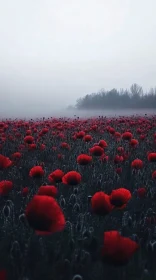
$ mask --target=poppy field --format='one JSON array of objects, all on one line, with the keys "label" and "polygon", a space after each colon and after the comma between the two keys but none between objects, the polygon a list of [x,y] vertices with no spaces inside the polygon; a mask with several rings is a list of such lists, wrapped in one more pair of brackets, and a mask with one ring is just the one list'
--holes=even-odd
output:
[{"label": "poppy field", "polygon": [[140,280],[156,279],[156,116],[104,117],[100,116],[95,118],[81,119],[77,117],[73,118],[53,118],[32,120],[0,120],[0,280],[107,280]]}]

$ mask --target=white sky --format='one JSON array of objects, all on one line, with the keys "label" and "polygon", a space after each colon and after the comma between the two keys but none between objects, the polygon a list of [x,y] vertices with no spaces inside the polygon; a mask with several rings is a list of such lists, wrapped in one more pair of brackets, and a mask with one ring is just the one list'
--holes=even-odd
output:
[{"label": "white sky", "polygon": [[[44,106],[50,109],[62,108],[70,104],[74,104],[77,98],[93,92],[96,92],[102,88],[109,89],[114,88],[128,88],[135,82],[142,86],[145,91],[156,85],[156,0],[37,0],[0,0],[0,110],[16,110],[20,106],[21,111],[29,112],[28,109],[30,110]],[[26,106],[31,104],[31,108]]]}]

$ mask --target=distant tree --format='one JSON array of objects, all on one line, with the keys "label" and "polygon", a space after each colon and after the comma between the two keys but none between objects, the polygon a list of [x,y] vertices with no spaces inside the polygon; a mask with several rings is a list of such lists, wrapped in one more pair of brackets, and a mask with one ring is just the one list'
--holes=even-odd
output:
[{"label": "distant tree", "polygon": [[88,94],[82,98],[79,98],[76,103],[76,108],[79,109],[90,109],[119,108],[156,108],[156,88],[151,88],[148,93],[144,93],[142,87],[135,83],[130,87],[130,91],[122,89],[121,88],[119,92],[117,89],[113,89],[109,91],[105,91],[104,89],[101,90],[97,93]]},{"label": "distant tree", "polygon": [[141,96],[143,94],[143,90],[141,86],[140,86],[135,83],[130,87],[130,90],[133,96]]}]

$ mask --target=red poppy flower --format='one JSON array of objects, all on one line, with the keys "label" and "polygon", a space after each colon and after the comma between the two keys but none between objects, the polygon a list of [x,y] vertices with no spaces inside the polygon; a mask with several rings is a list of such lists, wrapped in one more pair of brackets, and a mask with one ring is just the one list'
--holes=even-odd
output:
[{"label": "red poppy flower", "polygon": [[60,207],[54,198],[49,196],[44,195],[35,195],[29,203],[26,208],[25,213],[27,219],[30,226],[31,227],[35,230],[37,234],[41,235],[54,233],[60,231],[62,231],[65,227],[65,218],[63,213]]},{"label": "red poppy flower", "polygon": [[4,156],[0,154],[0,169],[5,169],[11,166],[12,165],[12,161],[7,157]]},{"label": "red poppy flower", "polygon": [[89,149],[91,150],[89,150],[92,155],[97,156],[101,156],[104,152],[103,148],[102,148],[99,146],[95,146],[91,148]]},{"label": "red poppy flower", "polygon": [[144,140],[146,137],[146,135],[145,134],[141,134],[140,136],[140,140]]},{"label": "red poppy flower", "polygon": [[98,127],[97,125],[93,125],[91,128],[91,130],[96,131]]},{"label": "red poppy flower", "polygon": [[122,154],[124,153],[124,148],[121,146],[117,148],[117,151]]},{"label": "red poppy flower", "polygon": [[152,179],[156,179],[156,172],[155,170],[152,174]]},{"label": "red poppy flower", "polygon": [[92,157],[86,154],[80,154],[77,158],[77,163],[81,165],[86,165],[90,163],[92,161]]},{"label": "red poppy flower", "polygon": [[29,191],[28,187],[24,187],[21,192],[23,197],[26,197],[28,195]]},{"label": "red poppy flower", "polygon": [[156,162],[156,153],[149,153],[148,156],[148,161],[151,162]]},{"label": "red poppy flower", "polygon": [[35,150],[37,146],[36,145],[34,142],[33,144],[29,144],[28,148],[30,149],[28,150]]},{"label": "red poppy flower", "polygon": [[124,159],[123,156],[116,155],[114,159],[114,163],[117,164],[121,162],[123,162]]},{"label": "red poppy flower", "polygon": [[76,138],[81,139],[85,136],[85,132],[83,131],[79,131],[81,132],[76,133]]},{"label": "red poppy flower", "polygon": [[91,201],[91,206],[94,214],[95,213],[97,215],[103,216],[108,214],[113,210],[113,206],[110,202],[109,197],[108,195],[101,191],[97,192],[92,196]]},{"label": "red poppy flower", "polygon": [[76,185],[80,183],[81,181],[81,177],[80,173],[79,173],[75,171],[71,171],[67,173],[62,177],[62,182],[65,184],[72,185]]},{"label": "red poppy flower", "polygon": [[123,168],[120,167],[116,168],[116,172],[117,174],[121,174],[122,173],[122,169]]},{"label": "red poppy flower", "polygon": [[62,170],[58,169],[56,169],[56,170],[49,174],[48,179],[50,183],[58,183],[62,181],[62,177],[64,176],[64,172]]},{"label": "red poppy flower", "polygon": [[133,148],[134,147],[138,145],[139,143],[137,139],[131,139],[130,144]]},{"label": "red poppy flower", "polygon": [[16,152],[12,154],[11,157],[13,160],[17,160],[21,158],[22,154],[20,152]]},{"label": "red poppy flower", "polygon": [[32,168],[31,169],[29,173],[29,176],[32,177],[42,177],[44,175],[44,171],[42,167],[40,166],[35,166]]},{"label": "red poppy flower", "polygon": [[70,148],[69,144],[65,142],[62,142],[61,144],[61,148],[69,150]]},{"label": "red poppy flower", "polygon": [[143,187],[144,188],[140,188],[137,190],[137,194],[139,198],[141,198],[145,197],[146,193],[147,192],[145,188]]},{"label": "red poppy flower", "polygon": [[139,169],[143,168],[143,161],[139,159],[136,159],[132,161],[131,166],[134,170],[135,169],[139,170]]},{"label": "red poppy flower", "polygon": [[34,137],[33,137],[29,135],[30,136],[26,136],[24,139],[24,142],[28,144],[32,144],[34,141]]},{"label": "red poppy flower", "polygon": [[27,130],[26,133],[26,135],[31,135],[31,130]]},{"label": "red poppy flower", "polygon": [[53,186],[49,185],[51,186],[47,185],[45,186],[41,186],[38,190],[38,195],[45,195],[49,196],[56,197],[56,196],[58,192],[57,188],[54,186]]},{"label": "red poppy flower", "polygon": [[122,136],[121,135],[119,132],[115,132],[114,136],[118,139]]},{"label": "red poppy flower", "polygon": [[90,142],[92,140],[92,136],[90,135],[85,135],[83,138],[84,141],[86,142]]},{"label": "red poppy flower", "polygon": [[63,159],[64,156],[62,154],[58,154],[57,157],[59,160]]},{"label": "red poppy flower", "polygon": [[47,134],[49,131],[49,129],[47,128],[43,128],[41,132],[43,134]]},{"label": "red poppy flower", "polygon": [[131,140],[131,139],[133,136],[131,132],[124,132],[122,135],[123,140]]},{"label": "red poppy flower", "polygon": [[125,162],[129,157],[130,155],[130,153],[123,153],[123,155],[122,155]]},{"label": "red poppy flower", "polygon": [[46,147],[43,143],[42,145],[41,143],[40,148],[41,151],[45,150]]},{"label": "red poppy flower", "polygon": [[131,258],[137,250],[139,247],[139,245],[134,241],[127,237],[122,237],[118,231],[108,231],[104,233],[104,245],[102,249],[102,260],[106,263],[111,264],[116,266],[125,265],[126,265]]},{"label": "red poppy flower", "polygon": [[111,204],[115,206],[116,207],[121,207],[126,204],[127,204],[127,202],[131,199],[132,195],[131,195],[130,191],[124,188],[118,188],[120,189],[113,190],[110,196],[110,200]]},{"label": "red poppy flower", "polygon": [[23,150],[25,147],[25,145],[21,144],[20,144],[18,149],[21,150]]},{"label": "red poppy flower", "polygon": [[111,127],[109,129],[109,133],[113,135],[115,134],[115,129]]},{"label": "red poppy flower", "polygon": [[104,140],[100,140],[98,144],[101,148],[105,148],[109,146],[108,145],[106,141]]},{"label": "red poppy flower", "polygon": [[3,180],[4,181],[0,181],[0,195],[8,195],[8,193],[12,190],[13,186],[13,183],[11,181]]}]

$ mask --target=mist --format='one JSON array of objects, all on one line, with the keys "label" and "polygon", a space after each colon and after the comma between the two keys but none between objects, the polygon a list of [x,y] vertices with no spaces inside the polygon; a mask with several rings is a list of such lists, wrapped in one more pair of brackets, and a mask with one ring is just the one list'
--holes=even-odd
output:
[{"label": "mist", "polygon": [[107,90],[114,88],[128,88],[135,82],[141,85],[145,91],[155,86],[156,68],[156,39],[154,35],[156,28],[156,21],[155,16],[156,4],[155,0],[117,0],[89,0],[81,0],[77,2],[70,0],[65,1],[61,0],[56,1],[44,0],[25,1],[15,0],[1,0],[0,23],[0,117],[24,117],[31,118],[44,116],[47,117],[60,114],[72,114],[65,109],[68,105],[75,105],[77,99],[93,92],[96,92],[103,88]]},{"label": "mist", "polygon": [[127,110],[125,109],[118,109],[114,110],[109,109],[103,110],[85,110],[69,109],[71,110],[65,109],[60,110],[55,109],[48,112],[49,111],[43,111],[38,108],[38,110],[33,112],[32,108],[30,108],[29,113],[28,115],[28,109],[26,108],[24,112],[21,108],[18,112],[12,110],[8,111],[6,115],[4,110],[1,119],[6,119],[4,118],[11,119],[17,119],[17,118],[25,120],[29,120],[31,119],[36,120],[46,118],[44,119],[53,118],[70,118],[74,119],[77,118],[81,119],[88,118],[101,117],[101,116],[109,118],[110,117],[135,116],[143,116],[147,115],[150,116],[155,115],[155,110],[153,109],[143,109],[145,110],[139,109],[140,110],[132,109]]}]

